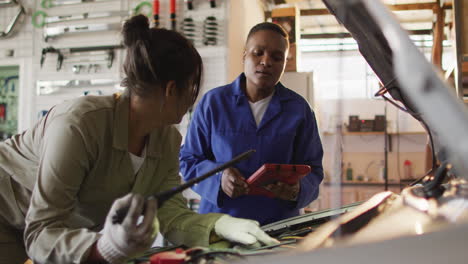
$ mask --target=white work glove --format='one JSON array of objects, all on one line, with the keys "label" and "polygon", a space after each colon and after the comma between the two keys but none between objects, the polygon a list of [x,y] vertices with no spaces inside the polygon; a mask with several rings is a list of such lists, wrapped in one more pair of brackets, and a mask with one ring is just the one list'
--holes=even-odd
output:
[{"label": "white work glove", "polygon": [[270,245],[274,245],[280,242],[274,239],[269,236],[259,227],[259,223],[257,221],[239,218],[232,217],[228,215],[224,215],[218,219],[218,220],[215,224],[214,230],[216,234],[220,237],[232,242],[237,242],[249,246],[256,244]]},{"label": "white work glove", "polygon": [[[103,235],[98,241],[97,248],[102,257],[111,264],[121,263],[130,258],[142,253],[150,248],[154,241],[159,230],[159,223],[156,217],[157,205],[156,200],[152,199],[146,200],[146,207],[142,222],[138,225],[138,220],[144,208],[145,200],[140,194],[129,194],[121,198],[115,200],[106,218]],[[112,218],[118,209],[125,207],[129,207],[128,212],[121,224],[112,224]]]}]

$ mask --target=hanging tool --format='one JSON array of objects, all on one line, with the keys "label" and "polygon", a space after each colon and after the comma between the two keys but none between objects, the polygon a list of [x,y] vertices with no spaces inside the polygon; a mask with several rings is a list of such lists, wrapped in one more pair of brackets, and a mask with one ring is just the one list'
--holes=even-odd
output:
[{"label": "hanging tool", "polygon": [[[153,15],[152,12],[152,6],[151,2],[147,1],[143,1],[136,5],[136,6],[133,10],[133,15],[142,14],[143,14],[149,18]],[[142,13],[141,11],[144,7],[148,7],[146,9],[148,10],[147,13]]]},{"label": "hanging tool", "polygon": [[40,62],[40,66],[42,67],[46,57],[47,53],[57,53],[58,56],[57,61],[56,70],[58,71],[61,69],[64,57],[60,50],[56,49],[52,47],[49,47],[42,49],[41,59]]},{"label": "hanging tool", "polygon": [[184,0],[187,6],[188,11],[189,10],[193,10],[193,0]]},{"label": "hanging tool", "polygon": [[17,1],[13,0],[3,0],[1,1],[0,2],[0,8],[10,7],[18,4]]},{"label": "hanging tool", "polygon": [[12,20],[4,31],[0,32],[0,39],[10,37],[13,32],[14,28],[22,21],[20,18],[26,14],[26,11],[22,4],[17,0],[11,0],[9,1],[4,1],[0,2],[0,7],[6,7],[14,5],[20,6],[19,7],[18,13],[14,16]]},{"label": "hanging tool", "polygon": [[176,0],[170,0],[170,13],[171,29],[175,31],[176,31]]},{"label": "hanging tool", "polygon": [[[63,22],[71,21],[82,20],[97,18],[104,18],[118,16],[128,16],[130,12],[124,11],[113,11],[105,12],[91,13],[87,13],[67,15],[53,16],[49,16],[43,11],[36,11],[32,16],[32,23],[34,27],[40,28],[47,24]],[[37,20],[40,19],[40,21]]]},{"label": "hanging tool", "polygon": [[110,68],[112,67],[115,56],[115,49],[121,49],[124,47],[121,45],[111,45],[107,46],[97,46],[83,47],[67,48],[57,49],[53,47],[48,47],[43,49],[40,62],[40,66],[42,67],[44,63],[47,53],[58,53],[57,66],[56,68],[58,72],[61,69],[64,58],[65,60],[65,55],[70,55],[74,53],[92,52],[97,51],[104,51],[106,55],[107,67]]},{"label": "hanging tool", "polygon": [[42,8],[46,8],[45,9],[59,6],[68,5],[80,4],[87,3],[102,2],[107,1],[111,1],[109,0],[42,0],[41,3]]},{"label": "hanging tool", "polygon": [[[158,203],[158,207],[161,207],[167,200],[171,198],[175,195],[210,177],[211,177],[224,170],[232,166],[240,161],[245,159],[255,152],[255,150],[248,150],[229,161],[213,169],[199,177],[193,178],[195,179],[190,180],[185,183],[174,188],[173,189],[152,195],[151,197],[156,199]],[[129,207],[125,207],[118,210],[114,216],[113,214],[112,220],[113,224],[121,223],[125,217],[128,211]]]},{"label": "hanging tool", "polygon": [[[47,24],[63,22],[81,20],[91,19],[96,18],[104,18],[120,16],[126,16],[140,14],[142,9],[145,7],[149,7],[151,10],[151,3],[147,1],[143,1],[136,6],[131,12],[123,11],[112,11],[98,12],[92,13],[94,12],[88,12],[79,14],[75,14],[54,16],[48,16],[46,12],[39,10],[33,13],[32,18],[32,23],[34,27],[40,28]],[[151,13],[146,14],[146,16],[150,17]]]},{"label": "hanging tool", "polygon": [[19,76],[17,75],[12,75],[14,76],[9,76],[5,78],[4,79],[4,83],[3,88],[5,92],[8,92],[8,88],[9,82],[13,82],[12,83],[10,91],[12,92],[16,91],[15,90],[14,82],[11,81],[15,80],[19,80]]},{"label": "hanging tool", "polygon": [[73,65],[72,69],[73,73],[77,74],[81,73],[81,71],[87,66],[83,65],[79,64],[81,65]]},{"label": "hanging tool", "polygon": [[209,0],[210,4],[211,9],[212,8],[216,8],[216,1],[214,0]]},{"label": "hanging tool", "polygon": [[182,20],[181,30],[184,36],[188,39],[193,43],[194,43],[196,35],[196,28],[194,20],[191,18],[184,18],[183,22]]},{"label": "hanging tool", "polygon": [[217,45],[218,29],[218,25],[216,17],[212,16],[208,16],[204,21],[203,32],[203,44],[207,46],[212,45]]},{"label": "hanging tool", "polygon": [[94,91],[84,91],[83,94],[84,96],[93,95],[99,95],[97,96],[103,95],[103,92],[101,90],[98,90]]},{"label": "hanging tool", "polygon": [[102,31],[117,30],[122,26],[118,23],[112,23],[110,24],[94,24],[84,25],[64,26],[60,26],[45,28],[44,31],[44,39],[46,42],[51,39],[61,36],[71,34],[81,33],[98,32]]},{"label": "hanging tool", "polygon": [[154,0],[153,3],[153,18],[154,26],[155,28],[159,27],[159,21],[160,5],[160,1],[158,0]]},{"label": "hanging tool", "polygon": [[114,86],[120,83],[116,81],[111,79],[93,79],[89,80],[65,80],[43,81],[41,80],[37,81],[37,95],[44,95],[51,94],[65,89],[84,88],[103,87],[107,87]]}]

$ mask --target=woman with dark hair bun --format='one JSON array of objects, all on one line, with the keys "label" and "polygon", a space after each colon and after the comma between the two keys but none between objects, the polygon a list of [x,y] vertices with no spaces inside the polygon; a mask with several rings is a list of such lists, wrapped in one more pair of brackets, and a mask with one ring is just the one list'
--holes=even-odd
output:
[{"label": "woman with dark hair bun", "polygon": [[[180,184],[178,159],[181,137],[172,124],[178,124],[188,109],[194,102],[198,94],[203,65],[200,56],[191,43],[177,32],[156,28],[149,28],[148,18],[140,15],[127,20],[123,27],[123,37],[126,48],[126,56],[123,66],[125,77],[121,83],[126,89],[123,93],[109,96],[86,96],[55,106],[32,128],[5,141],[0,144],[0,263],[22,263],[29,257],[36,263],[121,263],[149,249],[159,230],[171,243],[192,246],[206,246],[214,239],[224,239],[246,244],[260,242],[266,244],[276,243],[252,221],[219,214],[199,215],[187,209],[186,202],[181,195],[174,196],[158,209],[156,201],[143,198],[173,188]],[[112,222],[112,217],[121,207],[130,207],[121,224]]]},{"label": "woman with dark hair bun", "polygon": [[[288,35],[282,27],[273,23],[264,22],[254,26],[248,34],[243,57],[244,72],[232,83],[209,91],[200,101],[195,111],[183,146],[180,153],[181,171],[186,181],[196,177],[200,171],[205,171],[249,149],[256,149],[255,156],[223,171],[217,177],[213,177],[197,185],[193,189],[202,196],[199,213],[225,213],[234,216],[256,220],[263,225],[298,215],[300,211],[318,197],[319,185],[323,178],[322,160],[323,151],[314,114],[306,100],[293,91],[283,86],[279,81],[284,71],[289,47]],[[275,197],[252,195],[245,180],[265,163],[292,164],[305,164],[311,166],[313,171],[295,184],[272,183],[264,187]]]}]

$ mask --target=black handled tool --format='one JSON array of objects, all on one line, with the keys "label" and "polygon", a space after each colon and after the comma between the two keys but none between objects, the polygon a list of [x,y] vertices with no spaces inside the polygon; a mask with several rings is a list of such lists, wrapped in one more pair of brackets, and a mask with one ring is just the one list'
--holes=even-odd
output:
[{"label": "black handled tool", "polygon": [[[185,183],[170,190],[159,193],[151,196],[156,199],[158,203],[158,207],[161,207],[163,203],[169,199],[176,194],[181,192],[202,181],[228,168],[242,160],[248,158],[251,154],[255,152],[255,150],[248,150],[229,161],[213,169],[199,177],[190,180]],[[121,223],[127,214],[128,210],[129,210],[129,206],[118,209],[117,212],[112,217],[113,224]]]},{"label": "black handled tool", "polygon": [[187,4],[187,9],[189,10],[193,10],[193,0],[187,0],[183,1]]},{"label": "black handled tool", "polygon": [[170,16],[171,26],[171,30],[175,31],[176,29],[176,0],[171,0],[170,3]]},{"label": "black handled tool", "polygon": [[154,0],[153,3],[153,15],[154,27],[157,28],[159,27],[159,15],[160,5],[160,1],[158,0]]}]

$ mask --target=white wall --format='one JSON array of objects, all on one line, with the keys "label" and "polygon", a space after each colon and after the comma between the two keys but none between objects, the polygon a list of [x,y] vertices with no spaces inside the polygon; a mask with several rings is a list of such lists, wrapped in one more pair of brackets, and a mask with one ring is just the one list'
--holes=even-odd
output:
[{"label": "white wall", "polygon": [[[302,59],[299,71],[313,72],[314,80],[314,108],[319,124],[319,128],[322,133],[322,141],[325,153],[324,160],[324,168],[327,176],[340,177],[342,161],[346,165],[349,161],[357,174],[376,174],[368,171],[369,164],[379,164],[384,158],[384,135],[346,135],[340,140],[335,134],[338,124],[342,130],[346,131],[345,124],[347,124],[349,115],[358,115],[362,119],[373,119],[375,115],[384,115],[386,106],[387,110],[388,129],[390,133],[416,132],[419,134],[411,134],[392,136],[392,148],[389,152],[389,178],[396,181],[402,174],[403,162],[407,159],[412,161],[416,176],[423,175],[426,166],[424,156],[427,139],[421,124],[408,114],[401,111],[392,105],[379,98],[374,97],[375,92],[379,89],[378,80],[372,71],[358,51],[344,51],[306,52],[302,51],[301,55]],[[448,65],[447,60],[451,58],[450,49],[445,48],[444,65]],[[430,50],[426,49],[425,52],[427,56]]]},{"label": "white wall", "polygon": [[[82,47],[108,45],[118,45],[121,41],[120,29],[111,30],[97,33],[86,33],[61,37],[45,42],[43,38],[43,28],[33,28],[31,21],[31,15],[38,10],[46,12],[48,16],[67,15],[114,11],[122,11],[131,13],[135,6],[143,1],[137,0],[111,0],[48,8],[40,7],[40,1],[28,0],[21,0],[28,13],[16,34],[7,39],[0,39],[0,65],[20,65],[19,131],[25,130],[37,121],[39,111],[48,109],[52,106],[65,100],[82,95],[84,91],[91,90],[90,86],[82,89],[68,89],[52,95],[45,95],[37,96],[36,91],[36,81],[41,80],[84,80],[111,79],[118,83],[122,79],[121,65],[124,55],[122,50],[117,51],[113,66],[109,69],[103,65],[98,72],[84,72],[77,74],[72,72],[72,59],[65,59],[63,67],[59,72],[55,70],[57,58],[56,54],[48,53],[43,68],[39,65],[42,49],[49,46],[58,48]],[[198,39],[194,42],[203,59],[205,68],[202,87],[202,92],[228,82],[227,73],[227,24],[228,0],[216,0],[217,8],[210,8],[210,1],[200,0],[194,0],[194,11],[186,10],[184,1],[177,0],[177,14],[178,28],[180,28],[180,22],[185,17],[191,17],[195,20]],[[208,16],[216,16],[219,25],[218,30],[218,46],[204,46],[201,40],[203,21]],[[101,24],[114,23],[121,26],[126,16],[116,16],[109,18],[99,18],[53,24],[53,26],[87,24]],[[18,10],[14,7],[0,8],[0,30],[4,31]],[[169,1],[161,1],[160,17],[161,27],[169,27]],[[118,91],[114,85],[98,88],[106,94]],[[88,52],[81,55],[93,58]],[[82,56],[73,56],[74,60],[79,60]],[[14,56],[6,57],[13,50]],[[149,8],[142,12],[152,12]]]},{"label": "white wall", "polygon": [[228,46],[229,50],[228,57],[229,64],[227,65],[228,69],[228,80],[233,81],[243,70],[242,58],[247,35],[251,27],[258,23],[265,21],[263,10],[260,5],[259,0],[236,0],[234,1],[230,1],[229,12],[229,42]]},{"label": "white wall", "polygon": [[[301,52],[302,59],[299,70],[306,72],[312,71],[314,74],[314,109],[317,113],[320,124],[321,131],[331,132],[336,124],[337,120],[341,120],[341,123],[347,123],[349,115],[358,115],[364,119],[371,119],[376,115],[384,115],[385,101],[374,96],[375,92],[379,89],[378,80],[373,72],[364,59],[358,51],[330,51],[328,52]],[[424,132],[423,127],[413,118],[408,114],[402,112],[392,105],[387,103],[387,117],[389,128],[391,132],[396,131],[397,123],[401,132]],[[445,49],[444,65],[446,65],[451,56],[449,48]],[[424,51],[428,55],[428,48]]]}]

